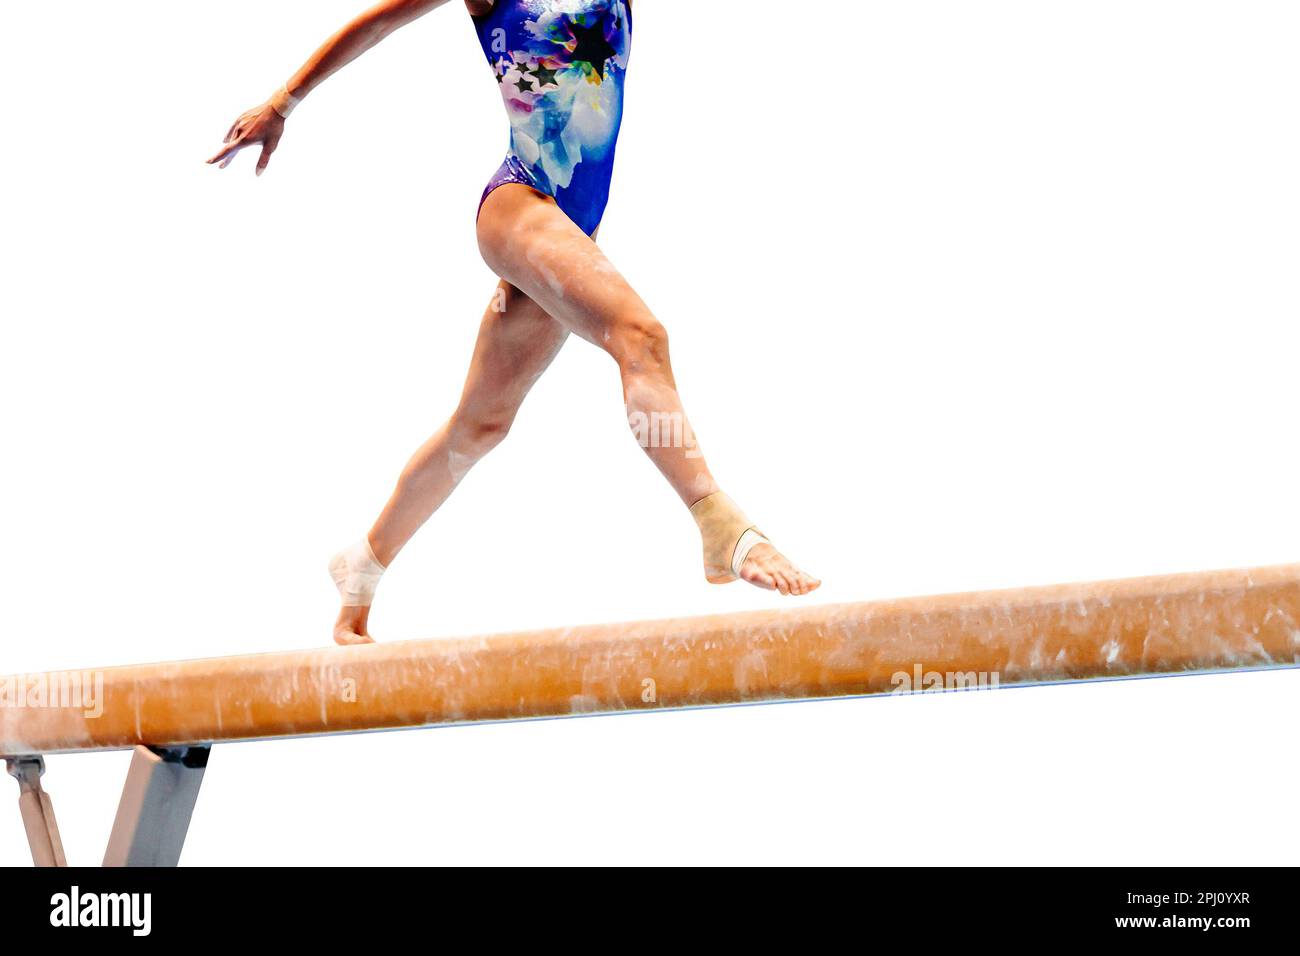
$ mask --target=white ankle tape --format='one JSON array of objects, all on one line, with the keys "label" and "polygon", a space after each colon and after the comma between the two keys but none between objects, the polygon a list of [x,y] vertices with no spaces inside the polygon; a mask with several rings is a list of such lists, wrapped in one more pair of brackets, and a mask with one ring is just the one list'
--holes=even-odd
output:
[{"label": "white ankle tape", "polygon": [[288,92],[287,85],[279,89],[272,97],[269,102],[272,107],[282,118],[287,119],[302,100]]},{"label": "white ankle tape", "polygon": [[767,538],[755,529],[751,528],[746,530],[737,543],[732,557],[731,566],[732,573],[739,576],[750,552],[753,548],[761,544],[770,543]]},{"label": "white ankle tape", "polygon": [[329,565],[330,574],[339,590],[344,605],[366,607],[371,605],[380,580],[386,569],[374,555],[366,536],[360,541],[334,556]]}]

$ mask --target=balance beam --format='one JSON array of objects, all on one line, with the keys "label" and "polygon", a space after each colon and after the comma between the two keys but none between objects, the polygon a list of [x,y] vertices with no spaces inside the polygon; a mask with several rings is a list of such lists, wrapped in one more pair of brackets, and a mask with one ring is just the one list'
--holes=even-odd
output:
[{"label": "balance beam", "polygon": [[[465,639],[419,641],[112,668],[89,674],[102,674],[102,713],[88,716],[82,707],[0,706],[0,756],[25,759],[28,804],[39,805],[39,777],[29,760],[48,754],[135,748],[146,773],[183,781],[187,762],[201,774],[211,743],[468,723],[877,694],[936,685],[992,682],[998,686],[1193,673],[1238,668],[1293,667],[1300,663],[1300,564],[1277,567],[622,624],[578,627]],[[12,701],[20,683],[58,680],[59,674],[0,679],[0,691]],[[123,823],[134,834],[140,820]]]},{"label": "balance beam", "polygon": [[0,708],[0,754],[11,756],[208,743],[490,721],[885,693],[896,689],[896,676],[925,672],[995,674],[1002,685],[1300,664],[1300,564],[1280,567],[611,625],[597,625],[467,639],[411,641],[104,669],[103,674],[103,715],[89,718],[78,708]]}]

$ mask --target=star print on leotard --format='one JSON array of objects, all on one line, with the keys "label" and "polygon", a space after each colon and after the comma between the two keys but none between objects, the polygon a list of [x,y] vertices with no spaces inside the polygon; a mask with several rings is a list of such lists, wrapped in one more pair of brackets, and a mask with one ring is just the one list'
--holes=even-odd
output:
[{"label": "star print on leotard", "polygon": [[575,23],[570,29],[578,43],[571,55],[574,61],[587,63],[604,79],[606,62],[618,52],[605,38],[605,28],[603,24],[597,23],[591,26],[581,26]]},{"label": "star print on leotard", "polygon": [[559,71],[550,69],[539,65],[534,72],[539,88],[550,85],[556,85],[555,77]]}]

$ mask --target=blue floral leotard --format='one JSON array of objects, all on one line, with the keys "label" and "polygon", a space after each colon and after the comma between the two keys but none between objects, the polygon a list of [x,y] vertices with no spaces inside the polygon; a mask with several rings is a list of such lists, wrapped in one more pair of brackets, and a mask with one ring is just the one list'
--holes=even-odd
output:
[{"label": "blue floral leotard", "polygon": [[600,223],[608,198],[617,139],[622,117],[624,84],[631,45],[632,24],[629,0],[496,0],[490,13],[474,18],[480,41],[500,87],[511,126],[510,150],[503,164],[489,182],[482,199],[506,183],[522,183],[554,198],[561,209],[589,236]]}]

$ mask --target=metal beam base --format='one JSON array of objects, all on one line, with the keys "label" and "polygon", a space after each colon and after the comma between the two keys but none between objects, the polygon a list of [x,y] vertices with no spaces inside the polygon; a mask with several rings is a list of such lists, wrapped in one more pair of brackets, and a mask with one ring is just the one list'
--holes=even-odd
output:
[{"label": "metal beam base", "polygon": [[210,745],[160,749],[136,747],[103,863],[104,867],[170,867],[178,864],[210,753]]},{"label": "metal beam base", "polygon": [[20,790],[19,805],[34,864],[38,867],[66,867],[67,863],[50,797],[42,788],[41,777],[46,769],[41,756],[6,758],[7,771],[18,781]]}]

